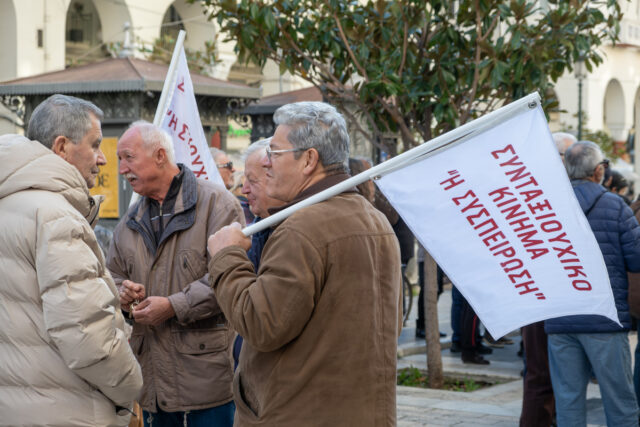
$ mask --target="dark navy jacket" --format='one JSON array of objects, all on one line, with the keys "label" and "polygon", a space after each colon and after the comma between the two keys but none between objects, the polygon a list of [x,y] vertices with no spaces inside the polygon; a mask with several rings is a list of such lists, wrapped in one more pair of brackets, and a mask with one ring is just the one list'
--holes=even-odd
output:
[{"label": "dark navy jacket", "polygon": [[[255,273],[257,274],[259,269],[261,254],[267,241],[267,240],[273,231],[273,228],[269,227],[252,235],[252,243],[251,247],[247,253],[247,255],[253,264]],[[233,353],[234,361],[234,372],[238,365],[241,348],[243,344],[243,340],[242,336],[238,335],[234,343]],[[253,225],[262,219],[259,217],[255,216],[252,223]]]},{"label": "dark navy jacket", "polygon": [[[255,273],[257,274],[259,269],[261,254],[266,243],[270,235],[274,230],[270,227],[253,234],[252,237],[252,243],[251,247],[247,253],[248,258],[250,259],[254,266]],[[255,217],[252,224],[255,224],[262,219],[259,217]]]},{"label": "dark navy jacket", "polygon": [[545,332],[550,333],[584,333],[613,332],[629,330],[631,325],[631,320],[627,301],[628,289],[627,271],[640,272],[640,227],[632,211],[626,204],[621,197],[609,192],[602,186],[593,182],[584,180],[576,180],[571,183],[582,210],[586,212],[592,208],[587,218],[604,258],[612,288],[619,320],[624,329],[605,317],[596,315],[584,315],[566,316],[545,321]]}]

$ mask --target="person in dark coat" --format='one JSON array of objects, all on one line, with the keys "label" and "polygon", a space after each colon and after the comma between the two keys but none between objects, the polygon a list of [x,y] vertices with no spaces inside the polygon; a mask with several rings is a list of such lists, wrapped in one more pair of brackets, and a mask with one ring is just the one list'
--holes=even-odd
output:
[{"label": "person in dark coat", "polygon": [[[522,327],[522,339],[525,365],[524,374],[522,408],[520,419],[520,427],[527,427],[548,426],[552,424],[555,413],[554,395],[550,377],[548,357],[547,335],[544,330],[544,322],[541,321]],[[564,160],[564,154],[571,145],[577,141],[576,137],[571,134],[562,132],[557,132],[552,135],[560,157]]]},{"label": "person in dark coat", "polygon": [[628,289],[627,271],[640,272],[640,227],[631,210],[619,196],[609,192],[601,185],[606,163],[601,150],[594,142],[580,141],[569,147],[565,153],[564,162],[576,196],[585,214],[602,252],[608,273],[618,315],[621,326],[606,317],[597,315],[574,315],[545,320],[545,327],[548,337],[549,364],[555,399],[558,425],[586,425],[586,390],[592,367],[600,388],[608,426],[638,426],[638,407],[632,383],[630,350],[628,337],[631,321],[627,299]]},{"label": "person in dark coat", "polygon": [[[243,156],[245,167],[244,172],[245,178],[242,188],[242,192],[246,199],[249,208],[254,217],[252,225],[269,216],[269,209],[281,206],[283,202],[267,196],[264,188],[265,184],[266,174],[265,169],[261,166],[262,159],[266,154],[266,149],[269,145],[270,137],[256,142],[250,145],[246,150]],[[258,271],[262,251],[273,229],[269,227],[253,234],[251,248],[247,251],[247,255],[253,264],[255,271]],[[238,366],[240,354],[243,342],[242,336],[237,335],[233,346],[234,370]]]}]

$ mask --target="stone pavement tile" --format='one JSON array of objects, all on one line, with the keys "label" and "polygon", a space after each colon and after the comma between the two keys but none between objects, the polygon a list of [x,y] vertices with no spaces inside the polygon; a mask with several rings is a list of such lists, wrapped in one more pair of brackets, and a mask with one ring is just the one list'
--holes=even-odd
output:
[{"label": "stone pavement tile", "polygon": [[509,418],[492,416],[486,417],[479,417],[469,421],[463,421],[452,425],[456,427],[469,427],[483,425],[491,426],[516,427],[519,425],[519,419],[513,419]]},{"label": "stone pavement tile", "polygon": [[[476,426],[480,425],[517,426],[522,404],[522,379],[519,374],[523,367],[522,359],[516,355],[521,337],[515,332],[509,335],[516,343],[497,349],[486,358],[492,363],[486,366],[468,365],[461,362],[459,353],[452,354],[449,350],[451,332],[449,319],[450,311],[450,287],[446,287],[438,302],[439,329],[447,333],[448,337],[441,339],[443,368],[445,375],[463,378],[498,380],[499,384],[469,393],[402,387],[397,388],[398,426]],[[414,309],[399,341],[399,351],[398,368],[414,366],[422,370],[426,370],[425,341],[415,339],[415,303]],[[587,422],[589,427],[599,427],[607,425],[598,384],[589,383],[587,390]],[[629,337],[632,358],[637,342],[637,332],[630,332]]]},{"label": "stone pavement tile", "polygon": [[418,414],[414,413],[403,416],[399,415],[398,420],[398,426],[457,426],[490,426],[501,425],[513,427],[518,425],[518,418],[499,416],[473,414],[461,412],[457,410],[429,410]]},{"label": "stone pavement tile", "polygon": [[476,417],[480,414],[486,414],[495,416],[514,417],[519,416],[520,412],[519,407],[515,412],[512,407],[507,407],[500,403],[495,404],[467,401],[462,404],[456,401],[444,401],[436,405],[436,408],[467,413],[473,413]]},{"label": "stone pavement tile", "polygon": [[[486,357],[491,361],[490,365],[476,365],[463,363],[459,354],[452,354],[447,350],[442,351],[442,364],[445,375],[461,377],[468,376],[472,378],[482,379],[484,377],[502,381],[521,380],[520,373],[522,367],[522,363],[520,359],[509,361],[497,360],[493,360],[491,356]],[[426,370],[426,355],[424,354],[412,354],[398,359],[397,364],[398,369],[410,367],[415,367],[422,370]]]}]

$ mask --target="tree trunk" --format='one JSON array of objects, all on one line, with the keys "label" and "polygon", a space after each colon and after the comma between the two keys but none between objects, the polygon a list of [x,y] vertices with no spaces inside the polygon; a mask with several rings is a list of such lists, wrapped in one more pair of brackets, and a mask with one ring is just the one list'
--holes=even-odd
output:
[{"label": "tree trunk", "polygon": [[429,253],[425,250],[425,258],[424,271],[425,275],[424,294],[425,320],[426,345],[427,353],[427,370],[430,387],[438,389],[443,387],[444,382],[438,321],[437,304],[437,269],[436,262]]}]

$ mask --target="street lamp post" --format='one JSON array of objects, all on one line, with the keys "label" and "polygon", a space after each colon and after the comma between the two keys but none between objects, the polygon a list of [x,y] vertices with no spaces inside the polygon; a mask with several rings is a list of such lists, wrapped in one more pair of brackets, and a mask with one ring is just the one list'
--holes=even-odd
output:
[{"label": "street lamp post", "polygon": [[583,81],[586,76],[584,64],[584,60],[580,59],[581,60],[576,61],[574,70],[576,79],[578,80],[578,137],[577,135],[578,140],[582,140],[582,89]]}]

